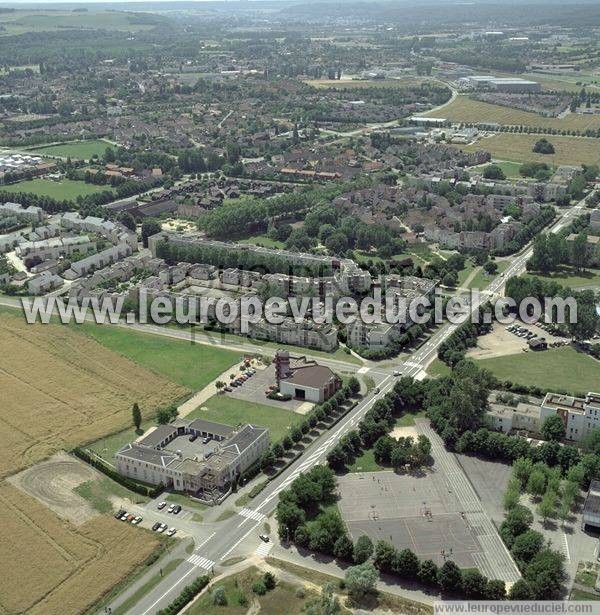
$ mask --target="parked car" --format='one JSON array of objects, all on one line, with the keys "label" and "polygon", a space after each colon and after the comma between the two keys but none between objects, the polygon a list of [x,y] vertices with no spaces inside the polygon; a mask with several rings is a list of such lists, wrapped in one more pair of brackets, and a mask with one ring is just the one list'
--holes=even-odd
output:
[{"label": "parked car", "polygon": [[223,390],[227,392],[232,392],[233,389],[229,386],[226,386]]},{"label": "parked car", "polygon": [[172,536],[177,532],[176,528],[172,527],[168,529],[166,533],[167,536]]},{"label": "parked car", "polygon": [[160,510],[162,509],[168,504],[164,501],[161,501],[158,505],[157,507],[159,511]]},{"label": "parked car", "polygon": [[189,440],[190,442],[194,442],[197,438],[197,435],[193,434],[191,436],[190,434]]},{"label": "parked car", "polygon": [[158,529],[157,528],[157,532],[161,533],[164,532],[167,528],[168,527],[167,524],[161,523]]},{"label": "parked car", "polygon": [[126,522],[128,519],[129,514],[126,512],[121,516],[120,520]]},{"label": "parked car", "polygon": [[176,506],[175,504],[171,504],[167,510],[168,513],[173,513]]},{"label": "parked car", "polygon": [[270,539],[268,535],[262,534],[258,536],[262,541],[267,543],[270,542]]},{"label": "parked car", "polygon": [[152,527],[152,531],[157,531],[161,524],[160,522],[156,522]]},{"label": "parked car", "polygon": [[133,522],[134,518],[135,520],[135,515],[131,514],[128,514],[126,520],[129,522]]},{"label": "parked car", "polygon": [[181,513],[182,507],[180,505],[176,505],[173,510],[173,514],[179,514],[180,511]]},{"label": "parked car", "polygon": [[202,441],[203,444],[208,444],[206,443],[210,442],[211,438],[209,437],[204,437]]},{"label": "parked car", "polygon": [[398,370],[394,370],[393,375],[396,377],[401,375],[401,372]]},{"label": "parked car", "polygon": [[119,509],[114,515],[114,518],[118,520],[127,512],[123,509]]},{"label": "parked car", "polygon": [[131,523],[134,525],[138,525],[144,519],[140,516],[136,516],[132,521]]}]

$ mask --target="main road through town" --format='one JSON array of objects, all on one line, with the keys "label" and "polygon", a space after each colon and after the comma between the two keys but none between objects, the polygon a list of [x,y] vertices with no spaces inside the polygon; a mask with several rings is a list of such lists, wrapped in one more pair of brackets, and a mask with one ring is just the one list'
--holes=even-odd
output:
[{"label": "main road through town", "polygon": [[[131,612],[137,615],[151,615],[167,605],[180,593],[183,587],[199,576],[211,573],[214,568],[232,556],[240,544],[247,539],[254,539],[259,546],[261,541],[259,537],[263,524],[276,507],[279,493],[286,488],[300,475],[319,463],[323,463],[327,454],[345,434],[355,428],[373,404],[393,387],[396,378],[389,372],[380,382],[375,392],[362,399],[360,403],[330,431],[323,434],[307,448],[303,455],[279,476],[270,482],[261,494],[255,498],[253,507],[243,509],[238,513],[217,525],[215,531],[195,547],[195,552],[171,574],[139,601]],[[422,378],[426,367],[437,355],[438,348],[459,325],[448,323],[438,328],[430,339],[406,360],[395,365],[394,369],[407,376]],[[506,280],[523,272],[527,261],[532,256],[532,248],[531,244],[516,255],[508,268],[493,280],[481,297],[470,304],[471,311],[475,311],[481,303],[500,295]],[[585,199],[574,206],[560,212],[558,219],[547,231],[556,233],[580,215],[585,205]]]}]

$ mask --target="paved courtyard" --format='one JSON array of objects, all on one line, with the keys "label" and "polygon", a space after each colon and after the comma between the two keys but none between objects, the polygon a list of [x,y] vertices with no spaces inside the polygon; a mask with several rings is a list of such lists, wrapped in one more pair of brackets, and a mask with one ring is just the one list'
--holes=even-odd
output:
[{"label": "paved courtyard", "polygon": [[404,475],[391,472],[351,473],[338,479],[340,498],[339,504],[342,515],[354,540],[362,534],[368,534],[374,542],[382,538],[392,543],[399,549],[410,548],[422,559],[433,559],[439,566],[449,558],[462,568],[476,568],[489,578],[502,580],[510,585],[520,578],[520,574],[477,494],[453,453],[446,450],[440,438],[433,430],[426,419],[416,419],[415,426],[418,432],[427,436],[432,444],[433,467],[418,475]]},{"label": "paved courtyard", "polygon": [[397,475],[393,472],[376,472],[361,474],[349,474],[338,481],[341,494],[340,507],[354,541],[362,534],[368,534],[374,542],[381,539],[391,542],[399,549],[409,548],[422,559],[431,559],[441,565],[447,559],[452,559],[462,568],[478,567],[472,555],[481,550],[460,510],[455,498],[448,491],[439,475],[434,473],[424,476]]}]

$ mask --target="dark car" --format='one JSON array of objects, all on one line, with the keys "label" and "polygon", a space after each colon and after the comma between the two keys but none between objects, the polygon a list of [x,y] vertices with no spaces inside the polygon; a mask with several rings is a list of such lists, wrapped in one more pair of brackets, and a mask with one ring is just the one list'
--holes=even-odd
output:
[{"label": "dark car", "polygon": [[114,515],[115,519],[119,519],[124,515],[126,511],[123,509],[119,509]]},{"label": "dark car", "polygon": [[161,526],[161,524],[160,522],[156,522],[152,527],[152,530],[155,531]]},{"label": "dark car", "polygon": [[181,505],[176,505],[173,510],[173,514],[178,514],[182,509]]},{"label": "dark car", "polygon": [[193,434],[189,436],[189,442],[193,442],[197,439],[197,435]]}]

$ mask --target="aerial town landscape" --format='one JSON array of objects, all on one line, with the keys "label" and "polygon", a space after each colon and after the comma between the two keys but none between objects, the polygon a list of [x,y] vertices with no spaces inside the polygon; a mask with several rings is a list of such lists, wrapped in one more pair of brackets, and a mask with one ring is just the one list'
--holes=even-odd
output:
[{"label": "aerial town landscape", "polygon": [[0,615],[227,615],[442,614],[449,605],[470,604],[469,613],[487,613],[485,603],[550,604],[592,613],[600,600],[600,4],[591,0],[430,0],[247,0],[80,2],[5,2],[0,9],[0,351]]}]

